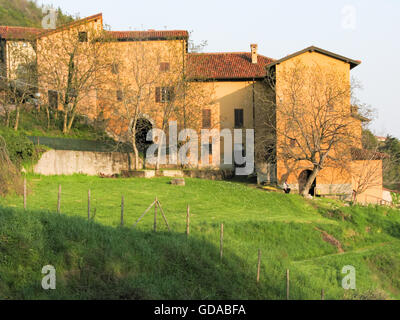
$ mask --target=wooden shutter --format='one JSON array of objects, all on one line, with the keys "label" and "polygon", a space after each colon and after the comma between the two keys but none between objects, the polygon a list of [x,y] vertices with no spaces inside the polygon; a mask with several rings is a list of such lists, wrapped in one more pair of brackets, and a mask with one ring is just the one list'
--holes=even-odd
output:
[{"label": "wooden shutter", "polygon": [[167,101],[174,101],[175,97],[175,92],[174,87],[171,87],[167,90],[169,90],[169,100]]},{"label": "wooden shutter", "polygon": [[203,129],[207,129],[211,128],[211,110],[209,109],[203,109],[202,113],[203,122],[203,126],[202,124]]},{"label": "wooden shutter", "polygon": [[170,64],[165,62],[161,62],[163,63],[160,63],[160,71],[162,72],[166,72],[170,70]]},{"label": "wooden shutter", "polygon": [[155,97],[155,101],[158,103],[161,102],[161,89],[160,87],[156,87]]},{"label": "wooden shutter", "polygon": [[48,93],[48,100],[50,108],[57,110],[58,108],[58,93],[57,91],[49,90]]},{"label": "wooden shutter", "polygon": [[121,90],[117,90],[117,99],[118,101],[122,101],[123,99],[123,92]]},{"label": "wooden shutter", "polygon": [[235,128],[243,128],[244,122],[244,114],[243,109],[235,109]]}]

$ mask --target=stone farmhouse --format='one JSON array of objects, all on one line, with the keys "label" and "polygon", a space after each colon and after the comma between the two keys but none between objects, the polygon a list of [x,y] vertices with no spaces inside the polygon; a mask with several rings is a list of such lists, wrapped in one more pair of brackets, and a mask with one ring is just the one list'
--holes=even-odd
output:
[{"label": "stone farmhouse", "polygon": [[[75,37],[88,53],[92,44],[100,47],[109,67],[97,72],[102,81],[95,85],[88,86],[76,107],[80,114],[85,114],[92,120],[100,115],[107,120],[109,134],[120,138],[125,131],[129,131],[130,120],[113,116],[126,106],[125,98],[129,95],[131,77],[144,77],[144,67],[136,71],[139,59],[147,61],[146,103],[139,115],[152,126],[165,129],[167,121],[176,120],[180,129],[189,126],[181,122],[188,121],[194,130],[209,129],[255,129],[256,172],[260,182],[283,184],[287,182],[292,189],[301,191],[313,168],[308,161],[299,161],[289,164],[281,146],[289,137],[278,130],[273,132],[272,147],[269,156],[259,151],[264,148],[261,136],[265,131],[263,119],[265,115],[264,97],[272,93],[264,86],[269,73],[274,75],[275,90],[273,99],[278,109],[285,91],[284,72],[299,63],[307,67],[317,64],[322,68],[334,68],[345,82],[350,82],[350,74],[361,62],[312,46],[277,60],[260,54],[256,44],[251,44],[248,52],[189,53],[189,34],[186,30],[109,31],[104,29],[102,14],[98,14],[52,30],[45,30],[29,28],[0,27],[2,76],[11,78],[18,67],[18,61],[12,57],[12,46],[21,46],[34,53],[39,73],[38,92],[42,101],[53,108],[62,109],[65,97],[61,95],[57,82],[43,75],[43,70],[53,63],[53,67],[61,72],[68,72],[54,62],[61,56],[65,35]],[[369,158],[362,148],[361,140],[363,119],[351,105],[350,96],[343,100],[340,108],[346,111],[352,122],[352,146],[345,150],[338,150],[334,152],[349,154],[345,167],[330,166],[322,167],[311,188],[312,195],[340,195],[344,198],[351,199],[357,184],[354,173],[365,168],[376,168],[373,181],[358,197],[359,202],[379,202],[383,195],[381,158]],[[229,169],[236,165],[224,165],[226,142],[221,139],[217,146],[209,144],[210,157],[213,169]],[[187,107],[185,116],[167,112],[167,107],[178,95]],[[286,126],[289,121],[272,109],[277,128]],[[183,89],[182,78],[194,87],[192,96]],[[289,142],[296,148],[296,135]],[[87,57],[81,59],[89,63]],[[68,81],[66,76],[63,81]]]}]

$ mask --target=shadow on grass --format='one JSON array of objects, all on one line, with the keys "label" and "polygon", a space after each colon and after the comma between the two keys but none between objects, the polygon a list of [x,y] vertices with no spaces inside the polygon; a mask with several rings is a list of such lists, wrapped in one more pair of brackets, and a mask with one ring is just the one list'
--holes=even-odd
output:
[{"label": "shadow on grass", "polygon": [[[133,299],[137,300],[158,299],[194,299],[198,300],[217,299],[281,299],[284,295],[283,281],[279,286],[267,276],[257,286],[256,281],[257,261],[251,266],[227,249],[221,262],[219,255],[219,248],[205,240],[176,233],[164,233],[144,232],[127,228],[114,228],[105,226],[79,218],[37,211],[24,211],[0,207],[0,299]],[[57,290],[44,291],[41,286],[43,275],[41,271],[46,264],[54,266],[57,273]]]}]

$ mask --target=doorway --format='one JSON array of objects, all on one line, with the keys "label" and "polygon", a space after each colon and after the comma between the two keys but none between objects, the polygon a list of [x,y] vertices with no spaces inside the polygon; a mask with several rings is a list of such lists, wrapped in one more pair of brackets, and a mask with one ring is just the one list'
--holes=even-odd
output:
[{"label": "doorway", "polygon": [[144,154],[146,153],[148,147],[154,143],[151,141],[147,141],[147,136],[149,131],[153,129],[153,127],[152,123],[148,120],[144,118],[140,118],[137,120],[136,135],[136,141],[137,147],[139,151],[140,152]]},{"label": "doorway", "polygon": [[[300,174],[299,179],[299,191],[301,194],[304,190],[307,182],[309,178],[312,174],[312,171],[310,170],[305,170]],[[309,193],[311,196],[315,196],[316,190],[316,178],[313,182],[311,187]]]}]

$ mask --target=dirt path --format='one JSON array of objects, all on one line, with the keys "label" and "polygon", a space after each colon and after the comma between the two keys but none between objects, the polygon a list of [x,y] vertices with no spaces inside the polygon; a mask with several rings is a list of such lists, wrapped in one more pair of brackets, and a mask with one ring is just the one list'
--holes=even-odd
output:
[{"label": "dirt path", "polygon": [[400,241],[395,240],[397,241],[395,241],[380,243],[366,247],[350,251],[345,251],[327,255],[317,257],[309,259],[302,260],[292,261],[292,263],[300,263],[311,262],[320,259],[328,258],[329,257],[342,256],[350,254],[355,254],[364,253],[370,251],[371,251],[380,247],[384,247],[384,246],[397,243],[398,244],[400,244]]}]

